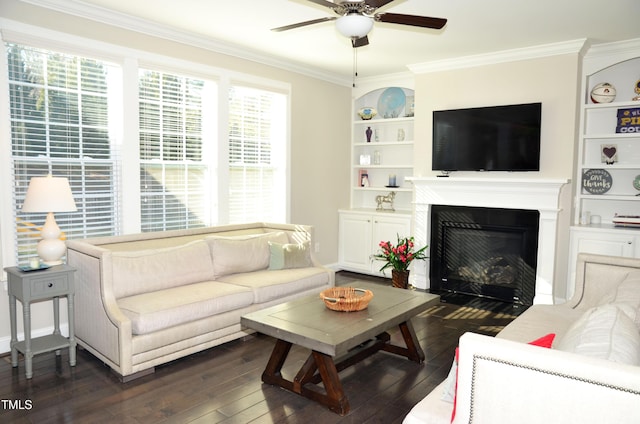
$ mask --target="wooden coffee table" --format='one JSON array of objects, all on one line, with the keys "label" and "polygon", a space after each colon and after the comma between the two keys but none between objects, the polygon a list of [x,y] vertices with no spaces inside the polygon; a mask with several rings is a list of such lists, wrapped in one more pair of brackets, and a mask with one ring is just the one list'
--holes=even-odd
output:
[{"label": "wooden coffee table", "polygon": [[[410,319],[430,306],[439,303],[440,296],[436,295],[390,287],[358,280],[349,286],[371,290],[375,294],[367,309],[357,312],[338,312],[328,309],[318,295],[306,297],[247,314],[241,318],[241,325],[278,339],[262,376],[262,381],[267,384],[276,385],[320,403],[341,415],[348,414],[350,406],[337,373],[381,350],[404,356],[413,361],[421,363],[425,357],[414,332]],[[310,349],[311,354],[293,379],[287,379],[280,373],[293,344]],[[391,345],[388,330],[397,326],[400,328],[405,346]],[[321,381],[324,386],[324,393],[318,385]]]}]

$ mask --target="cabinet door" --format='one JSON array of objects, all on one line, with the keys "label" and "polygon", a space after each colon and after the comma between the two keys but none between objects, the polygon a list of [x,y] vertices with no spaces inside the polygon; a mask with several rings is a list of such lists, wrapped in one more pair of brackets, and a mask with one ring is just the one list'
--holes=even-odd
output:
[{"label": "cabinet door", "polygon": [[[379,249],[379,243],[382,241],[389,241],[393,244],[396,244],[398,236],[402,238],[410,236],[410,218],[405,217],[377,215],[373,217],[372,244],[373,253],[376,253]],[[372,265],[374,271],[379,273],[379,275],[384,275],[379,270],[383,265],[384,263],[380,261],[374,261]],[[391,277],[391,269],[386,269],[386,277]]]},{"label": "cabinet door", "polygon": [[605,239],[583,236],[578,238],[577,243],[577,253],[588,253],[614,256],[633,257],[633,237],[627,236],[610,236]]},{"label": "cabinet door", "polygon": [[348,214],[340,214],[339,225],[339,259],[340,265],[344,268],[352,271],[370,273],[372,268],[370,259],[372,242],[371,235],[372,220],[370,215]]}]

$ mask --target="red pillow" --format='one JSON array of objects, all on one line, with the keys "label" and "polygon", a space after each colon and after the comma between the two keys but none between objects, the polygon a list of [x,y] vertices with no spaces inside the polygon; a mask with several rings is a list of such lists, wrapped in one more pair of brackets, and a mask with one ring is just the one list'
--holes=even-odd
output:
[{"label": "red pillow", "polygon": [[[555,333],[550,333],[528,343],[528,344],[545,348],[551,348],[554,339],[556,335]],[[455,357],[454,366],[456,366],[455,393],[454,391],[453,407],[451,419],[451,422],[453,422],[455,417],[456,410],[457,390],[457,386],[458,370],[457,366],[459,359],[459,347],[457,347],[455,351]]]},{"label": "red pillow", "polygon": [[453,403],[453,408],[451,418],[451,422],[453,422],[455,417],[456,411],[457,394],[458,382],[458,369],[457,365],[459,360],[459,347],[456,347],[455,352],[455,360],[456,372],[455,387]]},{"label": "red pillow", "polygon": [[553,342],[556,335],[555,333],[550,333],[535,340],[528,343],[528,344],[536,346],[544,347],[545,348],[551,348]]}]

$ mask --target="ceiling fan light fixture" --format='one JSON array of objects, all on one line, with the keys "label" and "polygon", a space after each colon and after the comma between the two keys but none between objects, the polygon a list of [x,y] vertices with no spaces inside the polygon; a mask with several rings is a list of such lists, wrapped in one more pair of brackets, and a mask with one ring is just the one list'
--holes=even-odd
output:
[{"label": "ceiling fan light fixture", "polygon": [[336,20],[336,29],[344,36],[350,38],[361,38],[367,35],[373,27],[373,19],[358,13],[349,13]]}]

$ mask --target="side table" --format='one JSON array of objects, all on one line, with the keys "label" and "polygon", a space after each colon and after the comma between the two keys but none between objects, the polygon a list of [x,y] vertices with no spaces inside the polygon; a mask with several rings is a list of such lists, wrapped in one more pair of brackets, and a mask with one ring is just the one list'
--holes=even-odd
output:
[{"label": "side table", "polygon": [[[4,268],[8,277],[8,287],[10,314],[11,336],[11,362],[13,367],[18,367],[18,352],[24,353],[25,361],[25,370],[26,378],[29,379],[33,377],[32,360],[34,355],[45,352],[56,351],[56,355],[60,355],[60,350],[69,347],[69,360],[70,366],[76,366],[76,343],[74,335],[74,283],[73,276],[75,268],[65,265],[58,265],[47,269],[26,272],[17,267],[10,267]],[[44,300],[52,300],[54,311],[54,329],[53,334],[31,339],[31,303]],[[62,336],[60,331],[59,300],[61,296],[67,296],[69,337]],[[17,334],[16,299],[21,301],[23,311],[24,341],[17,341]]]}]

